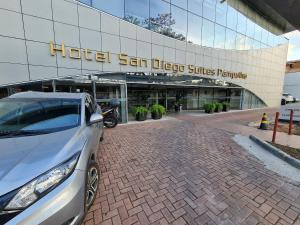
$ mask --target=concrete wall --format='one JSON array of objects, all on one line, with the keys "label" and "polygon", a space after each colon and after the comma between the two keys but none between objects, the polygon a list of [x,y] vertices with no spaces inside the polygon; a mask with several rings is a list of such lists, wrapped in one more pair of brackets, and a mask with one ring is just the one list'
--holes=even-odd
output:
[{"label": "concrete wall", "polygon": [[[225,80],[236,84],[248,89],[259,97],[269,106],[276,106],[280,104],[287,51],[287,44],[274,48],[251,50],[229,50],[208,48],[173,39],[134,25],[102,12],[87,7],[71,0],[11,0],[9,1],[0,1],[0,72],[0,85],[4,85],[35,80],[39,80],[97,72],[135,71],[160,72],[149,67],[142,68],[120,65],[118,59],[118,54],[122,52],[134,57],[140,57],[148,59],[159,58],[168,62],[186,64],[192,64],[209,68],[218,68],[230,71],[248,73],[247,79],[235,79],[220,77],[214,77],[220,80]],[[49,42],[52,41],[58,45],[64,43],[66,47],[83,48],[89,48],[95,53],[96,51],[111,52],[111,63],[101,63],[94,60],[90,61],[83,59],[71,59],[67,57],[62,57],[60,51],[54,56],[50,56]]]},{"label": "concrete wall", "polygon": [[287,73],[284,80],[284,92],[287,93],[291,94],[292,96],[300,99],[300,72],[295,72],[297,73]]}]

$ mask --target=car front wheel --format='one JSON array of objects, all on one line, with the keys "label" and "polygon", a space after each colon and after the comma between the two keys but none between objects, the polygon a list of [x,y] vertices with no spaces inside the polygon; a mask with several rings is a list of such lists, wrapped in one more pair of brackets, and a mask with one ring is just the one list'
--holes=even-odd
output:
[{"label": "car front wheel", "polygon": [[86,187],[85,204],[85,208],[87,212],[92,205],[96,197],[99,184],[99,176],[100,178],[99,168],[98,164],[96,162],[92,162],[88,167],[87,172]]}]

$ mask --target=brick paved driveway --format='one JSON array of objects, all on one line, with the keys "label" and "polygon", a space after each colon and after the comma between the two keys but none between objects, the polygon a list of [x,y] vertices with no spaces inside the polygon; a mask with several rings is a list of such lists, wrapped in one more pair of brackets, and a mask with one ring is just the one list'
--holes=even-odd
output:
[{"label": "brick paved driveway", "polygon": [[[85,220],[84,224],[214,224],[218,225],[237,224],[294,224],[300,225],[300,188],[265,168],[262,163],[246,152],[231,139],[238,130],[236,125],[234,131],[230,131],[227,123],[242,122],[257,115],[253,112],[243,112],[224,116],[206,117],[179,116],[173,120],[122,126],[105,131],[105,141],[100,145],[99,160],[102,176],[100,183],[100,192]],[[222,129],[222,123],[227,124],[227,129]]]}]

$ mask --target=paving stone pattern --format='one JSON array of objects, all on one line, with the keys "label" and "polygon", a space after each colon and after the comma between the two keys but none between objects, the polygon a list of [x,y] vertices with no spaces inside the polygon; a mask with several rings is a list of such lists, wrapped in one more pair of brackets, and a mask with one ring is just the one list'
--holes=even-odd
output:
[{"label": "paving stone pattern", "polygon": [[[105,130],[105,140],[100,145],[98,158],[102,174],[98,196],[85,218],[84,225],[100,224],[104,225],[119,224],[127,225],[132,224],[179,224],[223,225],[238,224],[246,225],[265,224],[275,224],[282,225],[289,224],[300,225],[300,187],[288,180],[265,168],[263,164],[240,147],[231,139],[238,130],[236,125],[234,133],[227,122],[243,121],[258,115],[252,111],[239,113],[221,115],[206,117],[196,117],[185,115],[177,116],[175,120],[120,126]],[[222,123],[226,123],[227,130],[222,128]]]}]

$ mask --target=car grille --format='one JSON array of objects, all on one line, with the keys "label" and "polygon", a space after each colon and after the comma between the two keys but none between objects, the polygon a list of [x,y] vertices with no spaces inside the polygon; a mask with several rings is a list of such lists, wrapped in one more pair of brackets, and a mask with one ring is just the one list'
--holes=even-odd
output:
[{"label": "car grille", "polygon": [[21,212],[16,212],[1,214],[4,212],[0,212],[0,225],[3,225],[7,222],[12,219],[20,213]]}]

